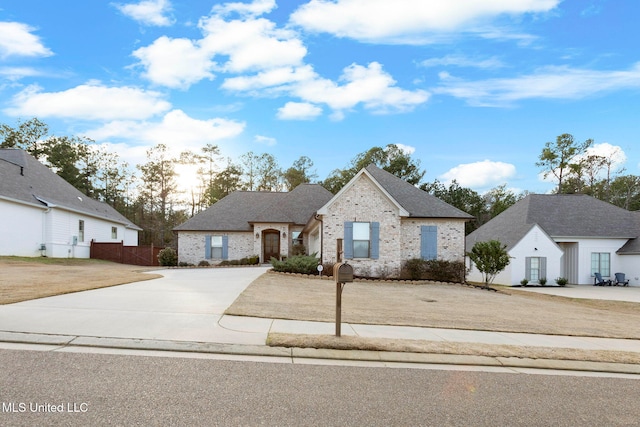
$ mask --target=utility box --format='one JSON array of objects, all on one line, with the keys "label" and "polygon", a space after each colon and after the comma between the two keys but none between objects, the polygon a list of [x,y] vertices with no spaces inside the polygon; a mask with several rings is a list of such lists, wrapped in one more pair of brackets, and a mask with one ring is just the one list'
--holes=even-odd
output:
[{"label": "utility box", "polygon": [[334,278],[337,283],[342,283],[353,282],[353,268],[351,265],[344,263],[336,263],[334,266]]}]

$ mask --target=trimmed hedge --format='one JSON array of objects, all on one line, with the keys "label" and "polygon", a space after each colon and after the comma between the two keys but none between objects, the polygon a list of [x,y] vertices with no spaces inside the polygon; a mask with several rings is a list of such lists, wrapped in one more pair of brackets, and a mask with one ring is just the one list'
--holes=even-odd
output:
[{"label": "trimmed hedge", "polygon": [[457,261],[410,259],[404,262],[401,272],[401,278],[413,280],[427,280],[445,282],[464,283],[466,270],[464,263]]},{"label": "trimmed hedge", "polygon": [[272,258],[270,262],[276,272],[280,272],[306,274],[318,274],[317,267],[320,261],[315,256],[295,255],[297,256],[292,256],[283,261]]}]

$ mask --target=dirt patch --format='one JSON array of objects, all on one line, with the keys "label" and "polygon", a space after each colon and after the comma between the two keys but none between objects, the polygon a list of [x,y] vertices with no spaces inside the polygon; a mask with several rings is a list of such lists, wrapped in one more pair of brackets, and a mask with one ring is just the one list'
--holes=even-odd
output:
[{"label": "dirt patch", "polygon": [[144,267],[120,264],[97,260],[75,259],[37,259],[9,257],[0,257],[0,304],[7,304],[50,296],[106,287],[161,277],[159,274],[150,274],[143,272],[158,269],[157,267]]},{"label": "dirt patch", "polygon": [[[345,285],[342,297],[342,321],[348,323],[430,327],[577,336],[640,339],[640,304],[628,302],[570,299],[562,297],[507,290],[492,292],[472,287],[454,284],[411,284],[387,282],[356,282]],[[330,280],[322,280],[298,276],[269,273],[260,277],[247,288],[226,312],[233,315],[331,322],[335,322],[335,283]]]},{"label": "dirt patch", "polygon": [[345,350],[386,351],[421,353],[464,355],[495,357],[511,357],[536,359],[573,360],[614,363],[636,364],[640,363],[640,353],[604,350],[588,350],[576,349],[484,344],[476,343],[442,342],[419,340],[380,338],[365,338],[353,336],[344,336],[340,337],[325,335],[284,334],[272,333],[268,339],[268,345],[281,347],[317,348]]}]

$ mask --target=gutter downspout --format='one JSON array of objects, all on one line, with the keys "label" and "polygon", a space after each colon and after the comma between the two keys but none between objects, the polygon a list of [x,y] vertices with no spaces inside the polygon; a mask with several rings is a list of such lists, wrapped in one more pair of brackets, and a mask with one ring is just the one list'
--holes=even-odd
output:
[{"label": "gutter downspout", "polygon": [[316,213],[314,216],[314,219],[320,222],[320,263],[322,264],[324,263],[323,254],[323,250],[324,246],[323,241],[323,223],[322,216]]}]

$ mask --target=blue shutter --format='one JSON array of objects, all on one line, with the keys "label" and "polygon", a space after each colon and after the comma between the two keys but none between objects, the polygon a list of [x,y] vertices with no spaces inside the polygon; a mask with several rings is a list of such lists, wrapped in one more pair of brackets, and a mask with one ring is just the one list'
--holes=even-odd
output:
[{"label": "blue shutter", "polygon": [[211,235],[206,235],[205,238],[205,259],[211,259],[212,255],[211,246]]},{"label": "blue shutter", "polygon": [[540,278],[542,278],[546,279],[547,272],[546,271],[547,258],[545,257],[541,257],[540,260]]},{"label": "blue shutter", "polygon": [[370,225],[370,258],[375,259],[379,259],[379,245],[380,227],[379,222],[372,222]]},{"label": "blue shutter", "polygon": [[227,235],[223,235],[222,238],[222,259],[224,260],[228,260],[228,237]]},{"label": "blue shutter", "polygon": [[531,280],[531,257],[525,257],[525,277],[527,280]]},{"label": "blue shutter", "polygon": [[421,226],[421,237],[420,246],[421,258],[424,260],[433,260],[437,259],[437,226]]},{"label": "blue shutter", "polygon": [[344,235],[343,250],[344,252],[343,257],[345,259],[353,259],[353,222],[348,221],[344,223]]}]

